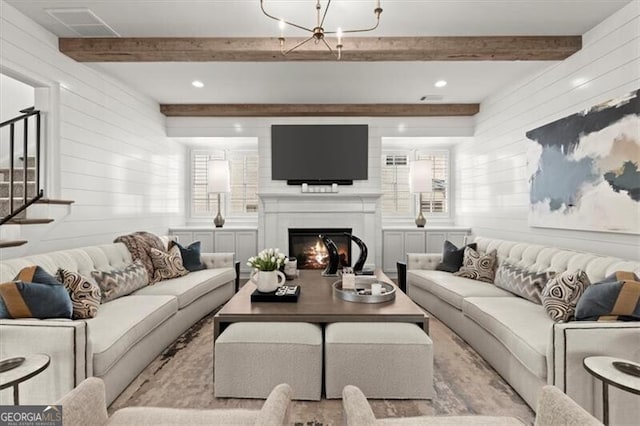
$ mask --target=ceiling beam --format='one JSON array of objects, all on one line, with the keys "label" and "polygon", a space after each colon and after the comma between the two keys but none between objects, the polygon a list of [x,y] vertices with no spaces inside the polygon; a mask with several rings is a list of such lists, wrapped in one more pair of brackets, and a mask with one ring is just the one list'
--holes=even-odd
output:
[{"label": "ceiling beam", "polygon": [[474,116],[479,110],[479,104],[161,104],[161,111],[165,116],[176,117],[312,117],[425,117],[458,116]]},{"label": "ceiling beam", "polygon": [[[310,42],[284,56],[280,53],[278,38],[59,38],[59,51],[79,62],[190,62],[209,61],[242,62],[310,61],[330,61],[335,59],[326,47]],[[581,36],[477,36],[473,37],[350,37],[344,39],[342,61],[465,61],[562,60],[580,50],[582,45]],[[303,39],[287,39],[287,46],[291,46]]]}]

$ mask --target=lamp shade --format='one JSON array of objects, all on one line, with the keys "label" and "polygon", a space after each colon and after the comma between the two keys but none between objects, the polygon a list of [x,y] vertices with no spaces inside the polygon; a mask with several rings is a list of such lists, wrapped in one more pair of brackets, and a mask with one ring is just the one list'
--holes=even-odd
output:
[{"label": "lamp shade", "polygon": [[229,162],[225,160],[210,160],[207,164],[207,193],[226,193],[230,192],[230,179]]},{"label": "lamp shade", "polygon": [[431,162],[430,160],[415,160],[410,165],[410,191],[414,193],[432,192],[432,178],[433,174]]}]

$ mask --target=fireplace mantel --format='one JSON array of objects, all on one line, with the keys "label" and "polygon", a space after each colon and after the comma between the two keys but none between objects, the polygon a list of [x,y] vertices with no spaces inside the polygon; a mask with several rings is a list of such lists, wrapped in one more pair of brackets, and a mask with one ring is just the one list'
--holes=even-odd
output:
[{"label": "fireplace mantel", "polygon": [[[325,227],[336,228],[351,228],[354,235],[362,239],[369,248],[369,266],[380,262],[379,255],[374,248],[381,246],[381,219],[379,205],[381,193],[262,193],[258,194],[261,204],[259,211],[259,243],[264,247],[277,247],[286,253],[288,249],[288,228],[321,228]],[[352,249],[355,256],[359,253],[357,247]]]}]

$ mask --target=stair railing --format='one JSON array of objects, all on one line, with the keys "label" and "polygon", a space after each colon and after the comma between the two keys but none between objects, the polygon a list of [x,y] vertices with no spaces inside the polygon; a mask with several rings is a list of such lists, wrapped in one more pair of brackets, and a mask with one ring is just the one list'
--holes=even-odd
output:
[{"label": "stair railing", "polygon": [[[9,214],[0,219],[0,225],[4,224],[25,210],[31,205],[43,197],[43,191],[40,186],[40,158],[41,136],[41,112],[32,107],[20,111],[21,115],[7,121],[0,123],[0,130],[9,125],[9,187],[8,191],[9,197]],[[22,203],[18,207],[14,206],[14,195],[15,173],[18,169],[15,165],[14,157],[15,149],[15,138],[16,124],[23,123],[23,190]],[[28,183],[29,167],[28,137],[29,119],[35,116],[35,168],[34,172],[35,176],[35,195],[29,198],[28,191],[29,187]]]}]

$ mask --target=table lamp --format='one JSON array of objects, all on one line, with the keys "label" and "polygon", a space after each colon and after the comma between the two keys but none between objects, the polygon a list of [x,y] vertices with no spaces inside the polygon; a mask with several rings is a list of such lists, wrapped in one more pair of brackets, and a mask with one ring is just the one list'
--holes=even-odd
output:
[{"label": "table lamp", "polygon": [[419,213],[415,221],[417,227],[422,228],[426,225],[426,220],[422,213],[422,196],[424,192],[432,192],[432,176],[433,174],[430,160],[415,160],[410,165],[410,192],[419,194]]},{"label": "table lamp", "polygon": [[214,225],[217,227],[222,227],[225,221],[221,214],[221,193],[230,193],[230,181],[229,162],[226,160],[209,160],[207,164],[207,193],[217,193],[218,211],[214,219]]}]

